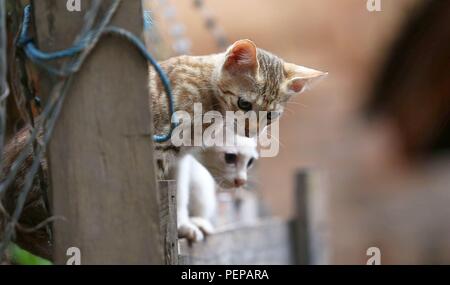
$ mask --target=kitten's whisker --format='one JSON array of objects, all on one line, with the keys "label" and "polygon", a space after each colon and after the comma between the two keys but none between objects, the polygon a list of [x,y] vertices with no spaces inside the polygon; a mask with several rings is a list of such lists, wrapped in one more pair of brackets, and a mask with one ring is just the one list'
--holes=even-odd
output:
[{"label": "kitten's whisker", "polygon": [[284,147],[284,145],[281,141],[281,140],[274,136],[273,136],[271,132],[267,132],[268,136],[269,134],[269,139],[273,139],[272,138],[276,140],[281,147]]},{"label": "kitten's whisker", "polygon": [[305,104],[298,102],[288,101],[287,104],[297,105],[302,107],[309,108],[309,106]]},{"label": "kitten's whisker", "polygon": [[296,113],[291,109],[286,106],[284,109],[284,110],[289,112],[289,115],[294,114]]},{"label": "kitten's whisker", "polygon": [[258,186],[262,185],[263,183],[262,182],[257,180],[258,179],[254,179],[253,181],[253,178],[250,182],[253,184],[257,185]]}]

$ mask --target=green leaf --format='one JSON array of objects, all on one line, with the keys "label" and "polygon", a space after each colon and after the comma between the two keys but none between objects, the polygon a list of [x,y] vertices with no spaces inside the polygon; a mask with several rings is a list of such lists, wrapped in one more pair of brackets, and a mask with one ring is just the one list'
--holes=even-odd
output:
[{"label": "green leaf", "polygon": [[52,262],[49,261],[45,259],[32,254],[16,245],[12,243],[9,247],[9,251],[11,258],[12,263],[18,265],[52,265]]}]

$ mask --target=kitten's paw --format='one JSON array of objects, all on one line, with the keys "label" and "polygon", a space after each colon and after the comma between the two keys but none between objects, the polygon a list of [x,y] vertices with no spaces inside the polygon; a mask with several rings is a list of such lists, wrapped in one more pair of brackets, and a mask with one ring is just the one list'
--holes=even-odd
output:
[{"label": "kitten's paw", "polygon": [[198,227],[203,233],[205,236],[210,235],[214,233],[215,231],[213,225],[207,219],[199,217],[193,217],[191,218],[190,219],[191,223],[192,223]]},{"label": "kitten's paw", "polygon": [[178,226],[178,237],[181,238],[185,238],[190,242],[198,242],[204,240],[204,235],[202,231],[195,224],[188,222],[184,223],[183,223]]}]

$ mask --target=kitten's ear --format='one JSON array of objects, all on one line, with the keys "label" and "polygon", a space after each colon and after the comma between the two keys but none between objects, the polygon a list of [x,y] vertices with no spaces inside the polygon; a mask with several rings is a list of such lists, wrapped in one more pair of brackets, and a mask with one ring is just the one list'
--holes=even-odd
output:
[{"label": "kitten's ear", "polygon": [[285,88],[287,93],[291,95],[296,95],[304,92],[310,89],[319,81],[328,75],[328,73],[288,63],[285,64],[285,69],[287,76],[287,80]]},{"label": "kitten's ear", "polygon": [[248,72],[253,74],[257,72],[258,67],[257,54],[257,49],[255,44],[251,40],[244,39],[236,42],[229,48],[226,54],[225,62],[223,68],[228,71],[234,73],[242,73]]}]

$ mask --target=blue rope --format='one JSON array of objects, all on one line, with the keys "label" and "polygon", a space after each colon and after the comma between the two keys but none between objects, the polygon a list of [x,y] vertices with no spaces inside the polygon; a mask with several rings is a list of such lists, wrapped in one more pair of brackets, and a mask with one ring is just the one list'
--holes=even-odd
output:
[{"label": "blue rope", "polygon": [[170,132],[166,134],[162,134],[154,135],[153,138],[154,141],[160,143],[170,140],[173,129],[177,127],[178,121],[175,115],[175,110],[173,96],[169,79],[165,73],[157,62],[148,51],[144,44],[132,33],[124,29],[118,27],[110,26],[105,29],[105,33],[109,33],[116,34],[120,36],[125,38],[132,43],[155,69],[164,87],[165,91],[168,96],[168,100],[169,110],[171,117],[171,128]]},{"label": "blue rope", "polygon": [[[28,58],[43,67],[51,73],[59,75],[66,75],[47,65],[43,62],[76,56],[87,48],[91,42],[92,38],[92,33],[89,33],[82,39],[69,48],[64,50],[52,52],[44,52],[39,50],[35,45],[31,37],[29,37],[29,31],[31,23],[31,5],[27,5],[24,10],[24,13],[22,27],[18,41],[18,45],[23,48]],[[132,33],[119,27],[108,27],[102,31],[102,34],[116,34],[126,39],[133,44],[149,63],[153,66],[161,81],[168,99],[169,110],[171,117],[171,126],[170,131],[166,134],[157,134],[153,136],[153,140],[158,143],[162,143],[170,140],[173,129],[178,125],[178,120],[176,119],[173,95],[169,79],[158,63],[149,52],[141,40]],[[74,72],[74,70],[70,71],[68,72]]]},{"label": "blue rope", "polygon": [[19,38],[18,43],[20,46],[24,46],[27,53],[33,58],[42,61],[48,61],[60,59],[70,57],[76,55],[84,50],[88,43],[86,40],[81,41],[77,43],[73,46],[65,50],[48,53],[40,51],[41,50],[37,49],[32,40],[28,34],[30,28],[31,22],[31,11],[32,13],[31,5],[27,5],[24,9],[24,13],[22,27]]}]

